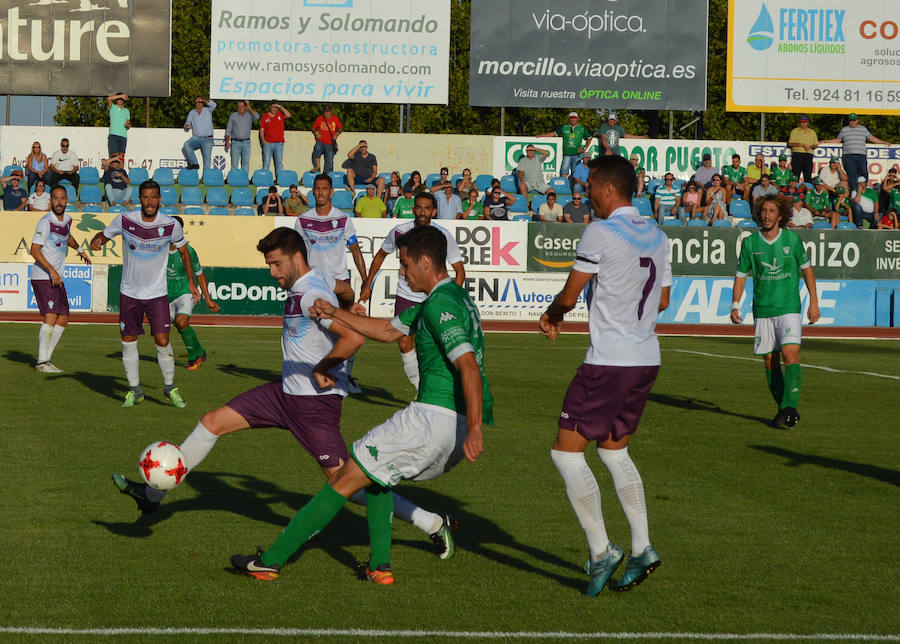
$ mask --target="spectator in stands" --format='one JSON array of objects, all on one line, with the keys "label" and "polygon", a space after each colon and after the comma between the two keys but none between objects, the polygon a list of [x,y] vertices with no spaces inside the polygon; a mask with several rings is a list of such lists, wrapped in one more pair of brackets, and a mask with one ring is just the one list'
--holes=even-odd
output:
[{"label": "spectator in stands", "polygon": [[791,150],[792,168],[793,173],[806,182],[810,182],[813,177],[813,153],[819,143],[816,132],[809,128],[809,117],[803,114],[799,120],[799,126],[793,129],[789,136],[788,146]]},{"label": "spectator in stands", "polygon": [[889,204],[888,209],[892,211],[897,215],[900,216],[900,187],[896,187],[891,190],[891,199]]},{"label": "spectator in stands", "polygon": [[39,178],[35,185],[35,191],[27,198],[27,210],[32,211],[49,212],[50,208],[50,195],[45,188],[45,182]]},{"label": "spectator in stands", "polygon": [[422,181],[421,174],[416,170],[411,173],[407,182],[404,186],[404,193],[407,187],[409,187],[413,197],[425,191],[426,189]]},{"label": "spectator in stands", "polygon": [[16,169],[12,171],[9,176],[0,178],[0,185],[3,189],[3,209],[9,211],[21,211],[26,209],[28,194],[26,190],[20,186],[22,178],[22,172]]},{"label": "spectator in stands", "polygon": [[459,218],[469,220],[478,220],[483,219],[483,203],[479,198],[479,194],[477,188],[472,188],[468,190],[467,199],[462,201],[462,211]]},{"label": "spectator in stands", "polygon": [[[575,190],[580,190],[583,195],[588,195],[588,187],[589,164],[592,156],[588,153],[586,153],[582,156],[582,160],[576,165],[570,178],[570,186],[574,195]],[[586,203],[589,200],[585,199]]]},{"label": "spectator in stands", "polygon": [[117,155],[124,161],[127,144],[127,131],[131,126],[129,109],[124,106],[124,102],[130,97],[124,93],[115,93],[107,96],[107,106],[109,117],[108,152],[110,157]]},{"label": "spectator in stands", "polygon": [[386,205],[376,194],[376,187],[373,183],[366,184],[365,194],[358,199],[354,209],[356,216],[362,218],[383,218],[387,216],[387,209]]},{"label": "spectator in stands", "polygon": [[565,223],[590,223],[591,219],[591,210],[590,206],[583,197],[583,192],[575,190],[572,195],[572,200],[563,207],[563,215]]},{"label": "spectator in stands", "polygon": [[867,141],[878,144],[891,145],[891,143],[874,136],[865,126],[860,125],[858,117],[854,112],[848,115],[849,124],[843,127],[834,139],[823,141],[823,143],[843,143],[842,164],[848,177],[864,177],[868,183],[868,166],[866,158],[866,145]]},{"label": "spectator in stands", "polygon": [[414,194],[411,186],[407,183],[403,188],[402,196],[395,202],[393,209],[392,216],[396,218],[414,218],[413,210],[414,206]]},{"label": "spectator in stands", "polygon": [[765,159],[761,153],[757,153],[752,164],[748,165],[746,181],[749,188],[750,188],[751,198],[752,200],[752,190],[760,181],[762,176],[766,174]]},{"label": "spectator in stands", "polygon": [[748,187],[747,182],[747,170],[741,165],[741,158],[739,154],[733,154],[731,160],[731,165],[723,168],[722,176],[724,185],[726,189],[726,199],[730,202],[731,198],[736,195],[743,198]]},{"label": "spectator in stands", "polygon": [[433,181],[429,187],[432,193],[437,193],[442,191],[445,183],[449,183],[449,169],[446,167],[442,167],[439,172],[439,178]]},{"label": "spectator in stands", "polygon": [[117,154],[103,163],[106,167],[102,180],[107,201],[111,205],[123,205],[131,203],[131,196],[132,190],[127,172],[122,167],[121,160]]},{"label": "spectator in stands", "polygon": [[643,138],[642,136],[627,134],[622,126],[618,124],[618,117],[616,112],[612,111],[607,115],[607,120],[593,135],[599,140],[600,155],[621,155],[620,140],[624,138]]},{"label": "spectator in stands", "polygon": [[271,185],[268,190],[267,194],[258,208],[258,215],[279,215],[284,214],[284,208],[282,199],[275,185]]},{"label": "spectator in stands", "polygon": [[692,180],[682,186],[681,202],[680,207],[684,211],[685,216],[688,221],[697,217],[701,217],[704,221],[708,221],[706,213],[706,209],[701,207],[701,199],[703,191],[696,182]]},{"label": "spectator in stands", "polygon": [[665,173],[663,186],[658,187],[655,194],[656,199],[655,208],[657,222],[661,224],[664,218],[674,212],[682,221],[684,218],[684,212],[681,206],[681,193],[679,189],[674,186],[674,176],[670,173]]},{"label": "spectator in stands", "polygon": [[708,153],[704,153],[702,159],[702,165],[696,169],[694,176],[694,181],[702,188],[706,189],[712,186],[712,177],[717,174],[717,170],[711,166],[711,155]]},{"label": "spectator in stands", "polygon": [[30,153],[26,156],[24,164],[25,175],[29,185],[34,185],[38,179],[42,179],[47,183],[52,181],[52,172],[50,168],[50,161],[46,154],[43,153],[41,144],[36,140],[32,146]]},{"label": "spectator in stands", "polygon": [[853,221],[853,213],[851,205],[851,201],[847,189],[842,186],[838,186],[836,190],[836,199],[832,210],[831,217],[832,228],[836,228],[839,222],[841,216],[846,216],[848,221]]},{"label": "spectator in stands", "polygon": [[781,194],[789,199],[801,193],[798,187],[798,176],[792,173],[786,186],[780,188]]},{"label": "spectator in stands", "polygon": [[[727,213],[725,198],[725,190],[722,184],[722,177],[717,173],[712,176],[710,187],[706,188],[705,201],[705,205],[703,209],[704,219],[706,221],[712,222],[718,219],[724,219]],[[779,194],[776,188],[775,194]]]},{"label": "spectator in stands", "polygon": [[550,152],[544,149],[538,149],[529,143],[526,147],[526,154],[519,159],[515,173],[517,180],[517,189],[528,201],[530,193],[545,193],[548,187],[544,177],[543,168],[544,161]]},{"label": "spectator in stands", "polygon": [[828,194],[824,189],[824,185],[821,179],[817,177],[812,180],[813,185],[813,189],[806,194],[804,202],[811,213],[813,217],[824,217],[830,209],[830,199]]},{"label": "spectator in stands", "polygon": [[471,169],[465,168],[462,173],[462,178],[456,182],[456,186],[454,186],[454,192],[462,196],[468,195],[471,189],[478,189],[472,177]]},{"label": "spectator in stands", "polygon": [[635,171],[637,183],[637,187],[635,195],[637,197],[642,197],[644,192],[646,176],[645,175],[645,169],[639,165],[639,155],[632,153],[629,158],[631,164]]},{"label": "spectator in stands", "polygon": [[77,191],[80,181],[79,171],[80,160],[77,154],[69,148],[69,140],[66,138],[62,138],[60,144],[60,149],[53,153],[50,159],[50,169],[52,172],[51,187],[55,186],[62,180],[68,180]]},{"label": "spectator in stands", "polygon": [[787,155],[781,154],[778,158],[777,163],[772,164],[769,171],[770,181],[776,185],[779,189],[786,187],[789,183],[793,173],[791,166],[788,162]]},{"label": "spectator in stands", "polygon": [[893,167],[888,170],[886,175],[881,182],[879,193],[879,212],[884,212],[889,209],[891,198],[891,191],[895,188],[900,187],[900,178],[898,178],[898,171],[897,167]]},{"label": "spectator in stands", "polygon": [[763,172],[757,185],[751,190],[751,203],[755,205],[757,200],[765,196],[778,196],[780,192],[777,187],[771,184],[769,175]]},{"label": "spectator in stands", "polygon": [[538,135],[538,137],[562,137],[562,158],[559,176],[565,178],[570,176],[580,159],[579,155],[585,152],[592,139],[587,128],[579,123],[579,118],[577,113],[573,111],[568,114],[568,123],[561,126],[553,131]]},{"label": "spectator in stands", "polygon": [[800,228],[807,229],[812,228],[813,222],[813,215],[808,209],[804,207],[804,202],[801,197],[797,196],[792,198],[792,208],[791,217],[787,224],[787,228]]},{"label": "spectator in stands", "polygon": [[260,119],[259,135],[261,144],[262,162],[262,169],[267,170],[271,160],[274,164],[274,170],[276,179],[283,169],[283,159],[286,119],[291,118],[291,113],[277,101],[273,99],[269,105],[269,110]]},{"label": "spectator in stands", "polygon": [[311,172],[318,174],[320,170],[320,160],[324,155],[324,173],[328,174],[333,171],[333,158],[338,149],[337,140],[342,131],[342,123],[334,113],[330,103],[323,106],[322,114],[315,119],[311,129],[315,138],[315,142],[311,156],[312,166]]},{"label": "spectator in stands", "polygon": [[898,229],[898,216],[896,211],[890,210],[883,214],[878,221],[876,227],[879,229],[883,229],[894,230]]},{"label": "spectator in stands", "polygon": [[437,210],[436,219],[456,219],[460,218],[462,211],[462,204],[459,196],[453,193],[453,187],[448,178],[442,185],[442,193],[435,195]]},{"label": "spectator in stands", "polygon": [[857,187],[851,194],[851,206],[854,216],[853,220],[858,229],[862,229],[864,220],[868,220],[870,229],[875,227],[875,218],[878,200],[878,193],[872,188],[868,187],[866,177],[861,175],[857,180]]},{"label": "spectator in stands", "polygon": [[192,134],[183,146],[182,152],[189,169],[199,169],[195,151],[200,148],[203,158],[203,171],[207,170],[211,167],[214,132],[212,114],[217,105],[215,101],[201,96],[195,96],[195,108],[189,112],[184,124],[184,130]]},{"label": "spectator in stands", "polygon": [[231,169],[243,169],[250,173],[250,156],[251,148],[250,141],[252,132],[253,122],[260,119],[260,115],[252,108],[247,100],[238,100],[237,105],[237,110],[230,114],[225,131],[225,150],[230,153]]},{"label": "spectator in stands", "polygon": [[481,201],[486,202],[492,195],[494,189],[499,188],[501,184],[500,180],[496,178],[492,178],[490,187],[486,190]]},{"label": "spectator in stands", "polygon": [[378,176],[377,156],[368,152],[368,146],[366,140],[362,140],[348,152],[348,158],[345,163],[347,174],[347,188],[351,193],[355,192],[355,184],[374,185],[378,196],[380,200],[384,192],[385,184],[384,179]]},{"label": "spectator in stands", "polygon": [[308,210],[309,206],[308,200],[300,191],[296,183],[289,186],[289,197],[283,200],[284,215],[296,216]]},{"label": "spectator in stands", "polygon": [[538,213],[538,220],[546,222],[563,222],[563,210],[557,201],[556,193],[548,189],[546,196],[546,202],[539,207]]},{"label": "spectator in stands", "polygon": [[508,208],[515,203],[515,196],[509,192],[503,191],[497,184],[486,197],[483,206],[483,215],[485,220],[509,220]]},{"label": "spectator in stands", "polygon": [[392,216],[394,206],[397,200],[403,196],[403,188],[401,184],[401,175],[396,171],[392,171],[390,180],[385,189],[385,201],[388,217]]},{"label": "spectator in stands", "polygon": [[840,165],[838,157],[831,157],[828,165],[820,169],[819,173],[817,178],[821,180],[824,189],[833,197],[836,189],[839,185],[849,189],[848,177],[846,173]]}]

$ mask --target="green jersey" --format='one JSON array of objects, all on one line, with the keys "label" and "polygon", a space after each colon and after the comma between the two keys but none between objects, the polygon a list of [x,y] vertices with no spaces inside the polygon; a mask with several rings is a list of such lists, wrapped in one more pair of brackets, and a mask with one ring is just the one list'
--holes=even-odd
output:
[{"label": "green jersey", "polygon": [[578,155],[583,143],[589,136],[587,128],[579,124],[573,127],[569,124],[565,124],[555,131],[556,135],[562,138],[562,155],[567,156]]},{"label": "green jersey", "polygon": [[478,310],[464,289],[447,277],[435,286],[424,302],[406,310],[392,321],[393,326],[407,335],[415,334],[415,345],[418,358],[420,380],[417,401],[449,409],[461,415],[466,415],[466,407],[460,374],[452,364],[456,359],[468,352],[473,352],[482,375],[483,395],[482,421],[487,424],[493,424],[493,400],[483,366],[484,354],[484,338]]},{"label": "green jersey", "polygon": [[830,202],[828,193],[823,190],[819,194],[814,190],[808,191],[804,201],[811,211],[824,211],[830,209]]},{"label": "green jersey", "polygon": [[[178,250],[173,251],[170,249],[166,271],[168,298],[170,302],[185,294],[190,294],[189,281]],[[190,245],[186,243],[186,247],[190,256],[193,267],[195,278],[202,274],[202,268],[200,264],[196,253]]]},{"label": "green jersey", "polygon": [[900,215],[900,191],[892,189],[891,194],[889,209],[894,211]]},{"label": "green jersey", "polygon": [[394,204],[392,211],[393,217],[398,218],[413,218],[414,216],[413,211],[414,199],[408,199],[404,197],[400,197]]},{"label": "green jersey", "polygon": [[742,184],[747,174],[747,170],[742,166],[735,168],[730,165],[723,168],[723,173],[729,181],[735,184]]},{"label": "green jersey", "polygon": [[765,239],[760,230],[743,239],[736,275],[740,277],[751,277],[753,281],[753,317],[765,318],[801,312],[801,302],[799,294],[799,283],[801,271],[811,265],[800,236],[790,230],[781,230],[778,237],[771,242]]},{"label": "green jersey", "polygon": [[[476,199],[475,204],[465,219],[471,220],[480,219],[483,215],[483,201]],[[462,203],[462,213],[465,214],[472,202],[465,200]]]},{"label": "green jersey", "polygon": [[608,123],[603,123],[595,134],[598,140],[600,155],[602,157],[605,151],[603,147],[601,136],[605,135],[608,147],[613,155],[620,155],[620,150],[619,141],[625,137],[625,132],[623,127],[617,124],[609,127]]},{"label": "green jersey", "polygon": [[788,185],[793,174],[792,170],[787,167],[783,169],[776,165],[770,171],[770,178],[778,187],[784,187]]}]

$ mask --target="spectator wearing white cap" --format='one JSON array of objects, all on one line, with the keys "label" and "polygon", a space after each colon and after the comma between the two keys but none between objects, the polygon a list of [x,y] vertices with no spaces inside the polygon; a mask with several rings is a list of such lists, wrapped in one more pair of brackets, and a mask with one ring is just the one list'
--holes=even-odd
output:
[{"label": "spectator wearing white cap", "polygon": [[863,220],[868,220],[870,229],[875,227],[875,218],[878,201],[878,194],[874,189],[867,186],[867,178],[864,176],[859,176],[857,180],[857,186],[851,195],[851,207],[854,217],[854,222],[858,229],[863,229]]},{"label": "spectator wearing white cap", "polygon": [[813,153],[819,143],[816,132],[809,127],[809,116],[801,115],[799,121],[799,125],[790,132],[788,144],[791,150],[791,166],[793,173],[806,182],[811,182],[813,177]]},{"label": "spectator wearing white cap", "polygon": [[825,143],[842,143],[843,149],[841,158],[844,169],[849,177],[863,177],[868,182],[868,166],[866,158],[866,143],[870,142],[878,144],[891,145],[891,143],[874,136],[865,126],[860,125],[858,117],[854,112],[848,115],[849,124],[841,129],[838,135],[833,139],[821,141]]},{"label": "spectator wearing white cap", "polygon": [[569,177],[580,159],[580,155],[590,146],[592,138],[587,128],[579,123],[579,115],[573,111],[568,114],[568,123],[561,126],[554,131],[538,135],[538,137],[553,137],[557,136],[562,138],[562,160],[559,173],[559,177]]},{"label": "spectator wearing white cap", "polygon": [[607,120],[594,134],[600,144],[600,155],[621,155],[619,141],[624,138],[645,138],[637,135],[627,134],[622,126],[618,124],[618,116],[616,112],[612,111],[607,115]]}]

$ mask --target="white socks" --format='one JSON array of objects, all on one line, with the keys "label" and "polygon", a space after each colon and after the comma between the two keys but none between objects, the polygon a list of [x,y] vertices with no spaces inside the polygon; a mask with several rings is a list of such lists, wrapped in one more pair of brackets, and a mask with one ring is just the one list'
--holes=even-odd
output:
[{"label": "white socks", "polygon": [[38,364],[49,361],[51,352],[50,345],[52,331],[54,327],[45,323],[42,323],[39,330],[39,347],[37,361]]},{"label": "white socks", "polygon": [[631,535],[631,554],[636,556],[644,551],[650,544],[648,522],[643,484],[639,473],[631,460],[626,447],[619,450],[609,450],[598,448],[597,452],[601,460],[610,472],[618,497],[629,524]]},{"label": "white socks", "polygon": [[417,356],[415,349],[414,349],[406,353],[401,352],[401,357],[404,371],[412,385],[418,390],[419,384],[419,374]]},{"label": "white socks", "polygon": [[[184,458],[184,465],[191,471],[203,461],[216,444],[219,437],[211,432],[199,421],[195,428],[187,438],[180,444],[180,449]],[[148,499],[154,502],[159,502],[165,495],[167,491],[156,490],[146,485],[145,492]]]},{"label": "white socks", "polygon": [[49,346],[47,356],[47,360],[50,361],[52,357],[53,352],[61,337],[66,327],[58,325],[54,325],[51,331],[49,342]]},{"label": "white socks", "polygon": [[585,459],[584,452],[568,452],[551,449],[551,457],[564,481],[567,495],[587,538],[592,560],[597,560],[606,553],[609,542],[602,515],[601,498],[597,482]]},{"label": "white socks", "polygon": [[164,347],[156,345],[158,363],[162,373],[164,384],[167,388],[171,387],[174,381],[175,365],[172,347],[170,343]]},{"label": "white socks", "polygon": [[[427,534],[431,534],[439,530],[443,522],[441,516],[423,509],[403,497],[393,493],[394,501],[394,516],[401,520],[412,524]],[[366,505],[365,489],[358,491],[349,497],[349,501],[359,505]]]},{"label": "white socks", "polygon": [[139,356],[138,352],[137,341],[126,342],[122,340],[122,360],[125,372],[126,378],[130,387],[134,388],[140,386],[139,367]]}]

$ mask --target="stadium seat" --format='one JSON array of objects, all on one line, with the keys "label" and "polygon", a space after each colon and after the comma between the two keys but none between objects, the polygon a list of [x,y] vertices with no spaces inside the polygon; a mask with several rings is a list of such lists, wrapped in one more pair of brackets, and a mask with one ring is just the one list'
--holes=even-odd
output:
[{"label": "stadium seat", "polygon": [[516,193],[517,189],[515,179],[512,175],[505,175],[500,178],[500,186],[501,190],[512,193]]},{"label": "stadium seat", "polygon": [[404,185],[409,182],[410,178],[411,178],[411,174],[410,172],[406,172],[401,175],[401,184]]},{"label": "stadium seat", "polygon": [[301,185],[308,188],[313,188],[315,178],[317,174],[307,171],[302,175],[301,181]]},{"label": "stadium seat", "polygon": [[680,179],[675,179],[673,182],[673,188],[674,188],[680,191],[682,190],[684,182],[684,180]]},{"label": "stadium seat", "polygon": [[162,186],[160,190],[161,198],[161,205],[166,206],[175,206],[178,202],[178,196],[177,192],[173,186]]},{"label": "stadium seat", "polygon": [[69,202],[73,203],[77,201],[77,194],[75,188],[71,184],[67,182],[68,183],[60,183],[65,189],[67,194],[67,198]]},{"label": "stadium seat", "polygon": [[830,222],[826,221],[818,220],[820,221],[814,221],[812,225],[812,229],[832,229]]},{"label": "stadium seat", "polygon": [[572,201],[572,195],[569,194],[557,195],[557,202],[561,207],[565,207],[569,203]]},{"label": "stadium seat", "polygon": [[227,190],[222,187],[213,187],[208,189],[206,196],[206,203],[211,206],[216,206],[221,207],[227,205],[229,200]]},{"label": "stadium seat", "polygon": [[571,194],[571,189],[569,181],[567,178],[559,177],[555,177],[550,180],[549,185],[553,188],[556,193],[561,194]]},{"label": "stadium seat", "polygon": [[235,210],[234,214],[237,216],[254,216],[258,214],[256,209],[247,207],[240,207]]},{"label": "stadium seat", "polygon": [[332,179],[334,189],[347,188],[346,179],[346,173],[339,171],[333,171],[329,175]]},{"label": "stadium seat", "polygon": [[682,222],[676,217],[664,217],[662,225],[665,226],[678,227],[682,227]]},{"label": "stadium seat", "polygon": [[247,170],[243,169],[232,168],[228,173],[226,180],[227,184],[231,186],[244,187],[249,186],[249,176]]},{"label": "stadium seat", "polygon": [[189,186],[182,189],[180,202],[185,205],[190,205],[194,206],[203,204],[204,200],[202,191],[199,187]]},{"label": "stadium seat", "polygon": [[79,190],[80,194],[80,201],[85,204],[100,204],[103,200],[103,193],[99,185],[94,184],[92,185],[81,185]]},{"label": "stadium seat", "polygon": [[24,168],[18,165],[8,165],[4,168],[2,176],[6,177],[11,175],[12,171],[17,170],[24,175]]},{"label": "stadium seat", "polygon": [[527,222],[532,220],[531,215],[525,214],[514,214],[511,220],[514,221],[525,221]]},{"label": "stadium seat", "polygon": [[202,206],[195,206],[185,206],[183,214],[186,215],[201,215],[205,214]]},{"label": "stadium seat", "polygon": [[88,204],[81,207],[80,211],[86,213],[100,213],[104,212],[102,207],[98,204]]},{"label": "stadium seat", "polygon": [[531,204],[531,208],[532,212],[538,212],[540,206],[546,204],[546,197],[543,195],[537,195],[532,198]]},{"label": "stadium seat", "polygon": [[[479,190],[483,192],[490,188],[492,182],[494,178],[492,175],[486,174],[481,174],[476,176],[475,183]],[[402,181],[405,185],[406,180]]]},{"label": "stadium seat", "polygon": [[171,215],[179,215],[179,209],[175,206],[162,206],[159,210],[162,214]]},{"label": "stadium seat", "polygon": [[430,189],[434,184],[440,182],[441,176],[439,173],[429,173],[424,181],[425,186]]},{"label": "stadium seat", "polygon": [[299,180],[297,171],[292,170],[283,170],[278,174],[276,184],[280,186],[289,186],[293,184],[298,184]]},{"label": "stadium seat", "polygon": [[209,215],[218,216],[230,215],[231,214],[230,210],[226,207],[220,206],[216,206],[210,208],[208,213]]},{"label": "stadium seat", "polygon": [[178,184],[182,186],[195,186],[199,185],[199,174],[197,170],[185,168],[180,170],[177,177]]},{"label": "stadium seat", "polygon": [[138,188],[142,182],[149,180],[149,174],[146,168],[140,167],[133,167],[128,172],[130,184]]},{"label": "stadium seat", "polygon": [[751,218],[751,213],[750,204],[742,199],[732,199],[732,200],[729,206],[729,212],[732,217],[737,218]]},{"label": "stadium seat", "polygon": [[690,227],[705,227],[709,224],[701,219],[692,219],[686,224]]},{"label": "stadium seat", "polygon": [[660,179],[652,179],[647,182],[645,191],[647,194],[654,195],[658,187],[664,185],[664,181]]},{"label": "stadium seat", "polygon": [[[455,188],[458,184],[463,179],[463,175],[460,173],[451,176],[450,182]],[[390,183],[390,178],[386,179],[386,183]]]},{"label": "stadium seat", "polygon": [[231,194],[231,203],[235,206],[252,206],[254,202],[253,194],[249,188],[243,187],[238,187],[233,190]]},{"label": "stadium seat", "polygon": [[637,209],[639,214],[643,216],[653,216],[653,213],[650,201],[648,198],[638,198],[636,197],[632,199],[632,205]]},{"label": "stadium seat", "polygon": [[839,222],[837,226],[837,230],[856,230],[857,228],[855,224],[848,222]]},{"label": "stadium seat", "polygon": [[114,214],[120,214],[125,212],[128,210],[124,206],[118,205],[112,205],[114,206],[109,206],[107,212]]},{"label": "stadium seat", "polygon": [[382,172],[377,174],[377,176],[383,179],[386,185],[390,183],[391,179],[391,173],[389,172]]},{"label": "stadium seat", "polygon": [[100,184],[100,179],[99,172],[97,168],[90,166],[84,166],[79,169],[80,185],[89,184]]},{"label": "stadium seat", "polygon": [[222,171],[216,168],[211,168],[204,171],[202,179],[204,186],[221,186],[225,185],[225,180]]},{"label": "stadium seat", "polygon": [[509,207],[509,211],[513,213],[527,213],[529,209],[527,201],[524,195],[518,194],[515,198],[515,202]]},{"label": "stadium seat", "polygon": [[252,172],[251,181],[252,185],[257,186],[263,186],[268,187],[274,183],[274,179],[271,171],[267,170],[259,169]]},{"label": "stadium seat", "polygon": [[333,206],[336,208],[347,211],[352,211],[354,204],[354,196],[346,190],[339,190],[341,191],[336,191],[332,199]]},{"label": "stadium seat", "polygon": [[268,193],[268,187],[261,187],[257,188],[255,202],[257,205],[261,205],[263,201]]},{"label": "stadium seat", "polygon": [[745,219],[738,222],[738,227],[745,228],[758,228],[756,222],[751,219]]},{"label": "stadium seat", "polygon": [[719,219],[712,222],[712,227],[732,227],[732,223],[726,219]]},{"label": "stadium seat", "polygon": [[161,186],[171,186],[175,184],[173,171],[169,168],[156,168],[153,172],[153,180],[157,182]]}]

